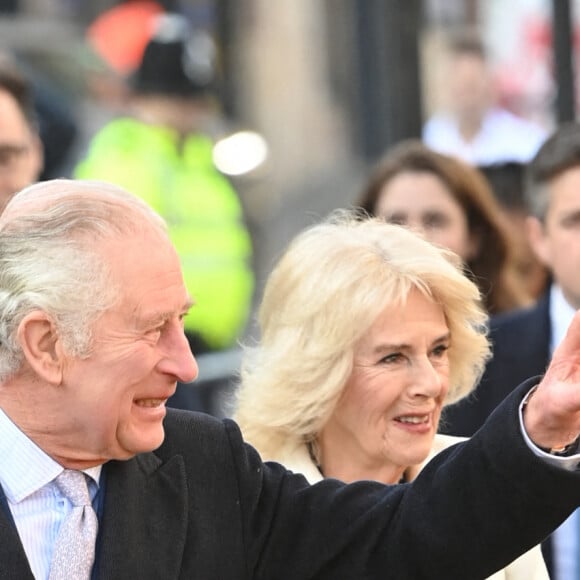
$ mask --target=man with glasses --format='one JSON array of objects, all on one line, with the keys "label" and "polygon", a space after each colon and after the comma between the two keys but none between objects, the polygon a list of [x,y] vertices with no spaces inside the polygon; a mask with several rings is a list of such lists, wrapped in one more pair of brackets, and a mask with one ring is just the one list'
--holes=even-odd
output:
[{"label": "man with glasses", "polygon": [[36,125],[34,105],[30,87],[26,79],[9,61],[0,60],[0,213],[14,193],[37,180],[43,166],[43,149]]}]

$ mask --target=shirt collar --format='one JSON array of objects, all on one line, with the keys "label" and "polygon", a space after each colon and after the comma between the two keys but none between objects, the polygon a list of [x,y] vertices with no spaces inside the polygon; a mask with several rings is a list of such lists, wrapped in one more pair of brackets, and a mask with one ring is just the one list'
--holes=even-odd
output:
[{"label": "shirt collar", "polygon": [[556,284],[552,284],[550,291],[550,310],[551,332],[551,340],[550,347],[552,353],[563,339],[576,311],[567,301],[560,286]]},{"label": "shirt collar", "polygon": [[[8,500],[12,503],[18,503],[53,480],[63,471],[63,467],[51,458],[17,427],[1,408],[0,410],[0,458],[0,483]],[[98,486],[102,465],[83,470]]]}]

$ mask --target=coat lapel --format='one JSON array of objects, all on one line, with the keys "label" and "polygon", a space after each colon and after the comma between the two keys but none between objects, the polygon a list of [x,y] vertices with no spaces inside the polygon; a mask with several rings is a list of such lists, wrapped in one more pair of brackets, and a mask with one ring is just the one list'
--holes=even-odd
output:
[{"label": "coat lapel", "polygon": [[97,576],[105,580],[136,578],[143,580],[178,578],[186,539],[188,506],[185,470],[181,456],[174,456],[164,464],[151,452],[123,462],[112,461],[105,465],[106,484],[103,515],[100,525],[98,544]]},{"label": "coat lapel", "polygon": [[9,507],[3,491],[0,486],[0,571],[6,573],[8,577],[18,578],[24,580],[34,580],[34,578],[16,528],[10,516]]},{"label": "coat lapel", "polygon": [[548,366],[551,356],[550,347],[552,336],[549,308],[550,309],[549,292],[538,303],[530,318],[530,322],[524,343],[529,343],[532,350],[530,354],[532,361],[537,361],[539,374],[543,374]]}]

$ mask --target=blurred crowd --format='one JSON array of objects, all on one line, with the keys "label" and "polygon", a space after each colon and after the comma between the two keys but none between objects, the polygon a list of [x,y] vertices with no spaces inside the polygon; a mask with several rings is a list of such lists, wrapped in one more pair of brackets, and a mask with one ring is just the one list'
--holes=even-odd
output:
[{"label": "blurred crowd", "polygon": [[[200,359],[200,385],[180,384],[169,405],[219,415],[236,413],[244,432],[263,454],[306,474],[312,482],[329,476],[344,480],[373,479],[387,483],[412,480],[428,459],[455,442],[455,438],[472,437],[512,389],[527,378],[542,375],[580,305],[580,124],[573,121],[552,129],[520,116],[500,103],[485,44],[476,34],[464,32],[450,39],[447,48],[447,92],[443,107],[425,120],[422,134],[393,145],[365,169],[361,186],[349,199],[358,219],[403,226],[459,260],[461,270],[479,291],[485,318],[475,318],[489,333],[492,354],[463,352],[481,371],[460,394],[436,393],[438,412],[430,442],[419,453],[401,458],[402,450],[370,451],[380,429],[360,434],[373,420],[373,406],[391,406],[364,393],[366,377],[345,374],[328,386],[315,367],[329,377],[334,370],[319,362],[330,355],[309,349],[308,339],[321,343],[348,331],[322,301],[309,310],[307,293],[326,292],[324,271],[331,252],[322,238],[310,240],[312,246],[285,257],[265,291],[259,338],[250,332],[257,296],[254,231],[234,179],[220,171],[214,159],[215,127],[224,116],[217,48],[208,32],[195,27],[187,16],[160,2],[124,2],[100,14],[85,31],[90,60],[87,89],[105,114],[84,143],[87,128],[53,83],[37,74],[15,54],[6,53],[0,58],[0,210],[18,190],[34,182],[61,176],[114,182],[139,196],[165,219],[195,305],[183,321],[190,349]],[[420,331],[405,339],[405,327],[430,331],[441,323],[423,294],[388,283],[381,287],[390,300],[384,313],[359,334],[371,342],[391,333],[415,355],[423,347]],[[580,516],[574,514],[551,537],[528,555],[520,570],[505,568],[505,578],[548,578],[567,580],[580,572]],[[309,329],[308,336],[296,336],[293,348],[304,349],[300,362],[317,380],[305,381],[303,369],[294,383],[287,365],[297,354],[275,350],[278,334],[288,340],[295,319]],[[460,299],[433,272],[418,269],[416,285],[446,304]],[[368,344],[335,341],[331,348],[336,364],[351,347],[356,364],[366,365]],[[363,324],[368,315],[356,290],[365,287],[363,279],[350,289],[353,313],[350,325]],[[428,356],[444,358],[450,342],[433,331]],[[349,300],[339,300],[339,287],[328,300],[343,318]],[[354,265],[358,257],[339,237],[333,242]],[[458,328],[472,314],[445,313]],[[221,397],[237,390],[239,368],[244,368],[238,395],[225,403]],[[379,462],[379,469],[365,469],[365,461]],[[381,470],[380,460],[401,469]],[[403,259],[418,268],[411,251]],[[305,269],[321,270],[311,281]],[[370,297],[379,275],[364,292]],[[316,256],[313,249],[324,247],[328,254]],[[258,355],[271,357],[256,364],[256,342]],[[423,419],[414,416],[402,422],[417,423]],[[475,334],[461,340],[479,341]],[[291,303],[299,294],[305,302]]]}]

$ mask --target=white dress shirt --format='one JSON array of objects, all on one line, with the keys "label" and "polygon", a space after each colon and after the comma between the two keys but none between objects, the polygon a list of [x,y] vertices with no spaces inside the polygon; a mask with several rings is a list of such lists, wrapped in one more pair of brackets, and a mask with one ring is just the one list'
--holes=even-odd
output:
[{"label": "white dress shirt", "polygon": [[[580,516],[578,509],[553,533],[553,557],[555,573],[555,580],[577,580],[580,576],[580,557],[580,540],[579,536]],[[566,300],[559,285],[553,284],[550,291],[551,353],[561,343],[576,311]]]},{"label": "white dress shirt", "polygon": [[[24,434],[0,408],[0,484],[4,492],[32,571],[37,580],[46,580],[48,576],[53,548],[62,522],[72,507],[70,501],[63,496],[54,482],[55,478],[63,471],[63,467],[54,461]],[[97,492],[101,466],[97,466],[83,471],[89,476],[89,492],[93,501]]]},{"label": "white dress shirt", "polygon": [[501,162],[515,161],[524,163],[530,161],[546,138],[546,132],[539,126],[526,120],[516,116],[504,109],[492,108],[485,116],[479,133],[469,142],[465,141],[459,130],[457,122],[450,114],[437,114],[426,122],[423,132],[423,139],[426,145],[441,153],[458,157],[473,165],[488,165]]}]

